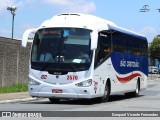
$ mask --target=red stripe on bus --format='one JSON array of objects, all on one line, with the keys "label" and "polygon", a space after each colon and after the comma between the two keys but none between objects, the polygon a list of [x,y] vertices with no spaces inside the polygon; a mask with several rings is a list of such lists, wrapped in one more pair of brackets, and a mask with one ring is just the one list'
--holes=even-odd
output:
[{"label": "red stripe on bus", "polygon": [[133,79],[134,78],[138,76],[142,76],[138,73],[134,73],[136,74],[129,75],[131,76],[123,77],[116,76],[118,80],[122,83],[126,83]]}]

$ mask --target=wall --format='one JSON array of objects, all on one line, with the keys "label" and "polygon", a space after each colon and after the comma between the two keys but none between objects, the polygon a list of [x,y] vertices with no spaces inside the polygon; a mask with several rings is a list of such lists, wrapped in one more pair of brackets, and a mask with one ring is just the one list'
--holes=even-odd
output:
[{"label": "wall", "polygon": [[22,47],[21,45],[21,41],[19,40],[12,39],[0,37],[0,87],[3,86],[9,85],[15,83],[27,83],[28,81],[28,76],[29,60],[29,56],[30,52],[31,44],[28,44],[26,48]]}]

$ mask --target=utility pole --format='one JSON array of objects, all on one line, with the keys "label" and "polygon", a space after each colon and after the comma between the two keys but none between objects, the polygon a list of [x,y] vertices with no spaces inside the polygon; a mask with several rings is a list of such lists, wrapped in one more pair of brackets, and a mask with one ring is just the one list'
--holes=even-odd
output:
[{"label": "utility pole", "polygon": [[15,6],[10,6],[12,7],[7,7],[7,11],[8,9],[11,13],[13,17],[12,18],[12,38],[13,40],[14,27],[14,17],[16,14],[17,7]]}]

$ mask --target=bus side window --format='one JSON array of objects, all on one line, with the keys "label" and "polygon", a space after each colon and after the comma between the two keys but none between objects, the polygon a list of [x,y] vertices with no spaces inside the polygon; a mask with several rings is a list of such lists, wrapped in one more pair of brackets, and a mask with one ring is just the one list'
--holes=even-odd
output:
[{"label": "bus side window", "polygon": [[105,55],[109,54],[111,51],[111,47],[107,46],[104,48],[104,51]]},{"label": "bus side window", "polygon": [[98,43],[97,48],[95,52],[95,67],[100,63],[101,63],[106,56],[111,52],[111,35],[107,33],[103,32],[105,33],[100,33],[98,39]]}]

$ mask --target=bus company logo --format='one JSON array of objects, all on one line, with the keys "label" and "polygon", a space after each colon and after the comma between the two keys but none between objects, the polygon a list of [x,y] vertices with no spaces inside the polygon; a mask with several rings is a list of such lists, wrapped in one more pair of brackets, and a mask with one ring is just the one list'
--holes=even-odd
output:
[{"label": "bus company logo", "polygon": [[123,59],[123,60],[120,61],[120,67],[133,67],[133,68],[137,67],[138,69],[139,65],[139,62],[137,61],[127,61]]},{"label": "bus company logo", "polygon": [[57,80],[59,77],[59,75],[56,75]]},{"label": "bus company logo", "polygon": [[54,72],[54,75],[62,75],[62,73],[60,72]]},{"label": "bus company logo", "polygon": [[57,79],[60,77],[58,76],[63,74],[61,72],[54,72],[54,76],[55,74]]}]

